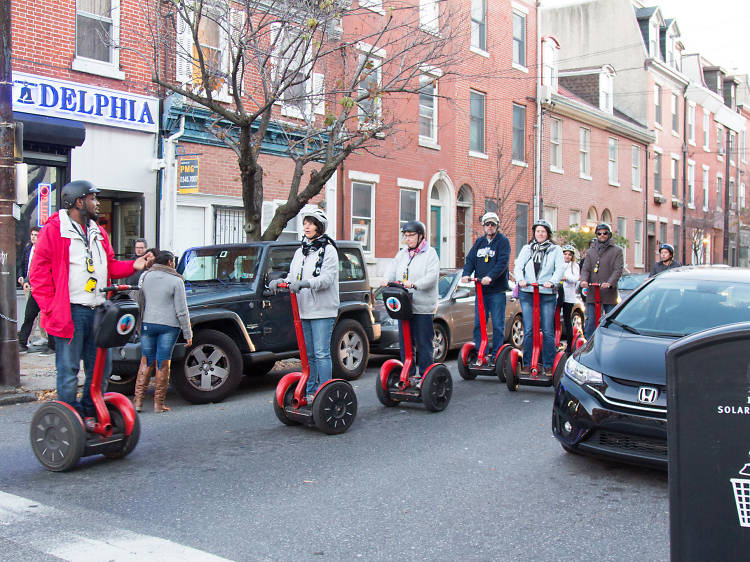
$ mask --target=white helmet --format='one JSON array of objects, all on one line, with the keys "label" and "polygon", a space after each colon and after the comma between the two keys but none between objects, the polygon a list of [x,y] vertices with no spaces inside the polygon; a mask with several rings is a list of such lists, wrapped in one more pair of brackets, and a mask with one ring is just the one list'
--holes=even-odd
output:
[{"label": "white helmet", "polygon": [[497,225],[499,225],[499,219],[498,215],[494,212],[486,212],[481,218],[481,224],[484,225],[487,221],[493,222]]},{"label": "white helmet", "polygon": [[318,207],[314,209],[303,213],[303,220],[307,219],[311,219],[316,225],[318,231],[317,234],[319,236],[323,235],[327,229],[328,221],[327,217],[324,211]]}]

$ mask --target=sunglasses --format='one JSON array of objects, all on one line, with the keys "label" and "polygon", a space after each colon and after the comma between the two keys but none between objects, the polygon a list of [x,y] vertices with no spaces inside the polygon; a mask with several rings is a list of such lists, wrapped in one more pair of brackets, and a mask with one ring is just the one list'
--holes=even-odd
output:
[{"label": "sunglasses", "polygon": [[595,234],[598,236],[605,236],[609,234],[607,231],[602,231]]}]

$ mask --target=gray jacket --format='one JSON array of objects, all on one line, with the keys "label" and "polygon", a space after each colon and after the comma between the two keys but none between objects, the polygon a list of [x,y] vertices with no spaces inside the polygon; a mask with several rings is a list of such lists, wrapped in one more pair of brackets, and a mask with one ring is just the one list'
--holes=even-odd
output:
[{"label": "gray jacket", "polygon": [[[535,273],[534,265],[531,259],[532,255],[530,244],[524,245],[515,261],[514,268],[514,275],[516,282],[525,281],[530,284],[537,283],[540,285],[539,289],[540,293],[550,294],[557,293],[557,286],[560,282],[564,273],[566,264],[565,265],[564,256],[560,246],[553,244],[548,249],[543,258],[538,279]],[[519,287],[520,290],[526,292],[533,292],[533,287],[529,286],[523,288]],[[553,287],[549,288],[540,286],[547,282],[553,283]]]},{"label": "gray jacket", "polygon": [[174,269],[159,265],[154,265],[144,272],[139,279],[140,293],[137,297],[142,306],[142,322],[158,324],[181,328],[185,339],[187,340],[193,337],[187,303],[184,282],[182,278]]},{"label": "gray jacket", "polygon": [[426,244],[411,260],[407,248],[401,248],[394,258],[389,266],[385,276],[387,281],[402,281],[407,280],[416,286],[412,295],[412,309],[415,314],[434,314],[437,310],[438,292],[437,288],[440,268],[439,259],[435,250],[430,245]]},{"label": "gray jacket", "polygon": [[[305,257],[301,247],[295,252],[286,281],[290,282],[297,279],[309,280],[311,287],[302,289],[297,295],[300,317],[307,320],[325,318],[334,318],[338,316],[339,302],[339,284],[338,253],[336,248],[331,244],[327,244],[324,249],[311,252]],[[319,276],[312,276],[321,251],[325,252]]]}]

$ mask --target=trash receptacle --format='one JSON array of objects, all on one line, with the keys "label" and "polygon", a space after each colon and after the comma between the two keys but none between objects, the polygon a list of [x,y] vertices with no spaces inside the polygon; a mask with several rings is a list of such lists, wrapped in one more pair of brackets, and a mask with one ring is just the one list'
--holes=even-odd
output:
[{"label": "trash receptacle", "polygon": [[677,341],[669,347],[666,357],[667,377],[670,538],[672,560],[747,560],[750,552],[750,322],[720,327],[691,335]]}]

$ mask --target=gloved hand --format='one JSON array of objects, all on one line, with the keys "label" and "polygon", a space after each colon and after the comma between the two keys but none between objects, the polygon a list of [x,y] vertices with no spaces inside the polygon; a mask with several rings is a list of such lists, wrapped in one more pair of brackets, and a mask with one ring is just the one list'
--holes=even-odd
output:
[{"label": "gloved hand", "polygon": [[290,290],[294,293],[299,293],[302,288],[310,288],[310,280],[294,280],[290,285]]},{"label": "gloved hand", "polygon": [[286,280],[282,279],[274,279],[270,283],[269,282],[268,289],[272,295],[275,295],[279,290],[278,285]]}]

